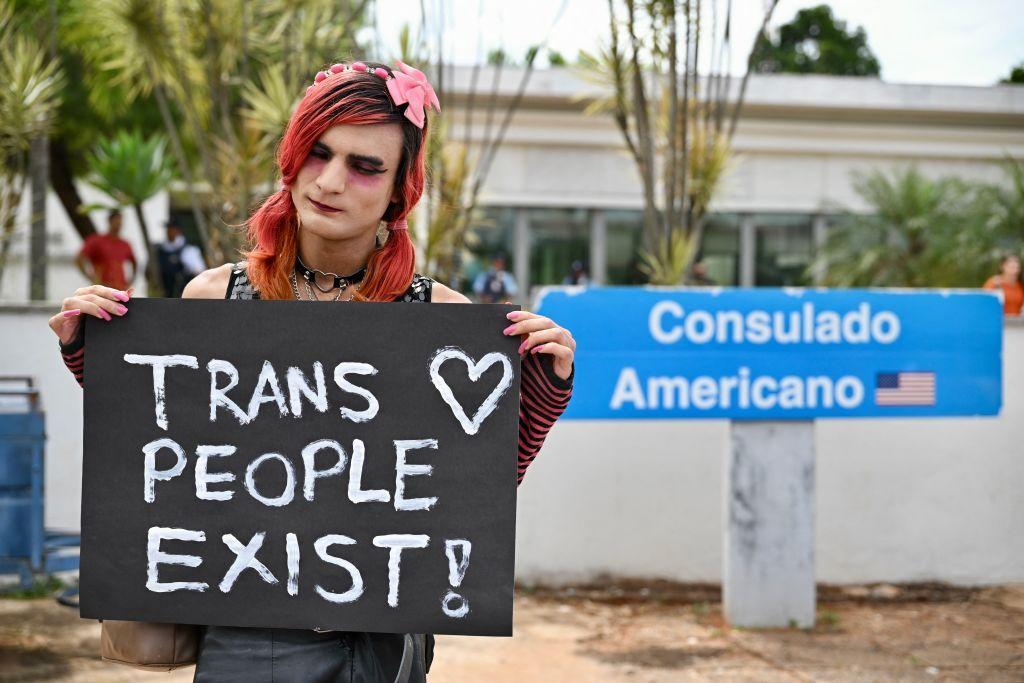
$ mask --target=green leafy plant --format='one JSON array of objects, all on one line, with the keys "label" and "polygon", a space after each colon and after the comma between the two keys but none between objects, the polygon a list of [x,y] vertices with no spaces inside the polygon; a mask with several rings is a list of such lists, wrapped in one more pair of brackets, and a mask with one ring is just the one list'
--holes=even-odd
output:
[{"label": "green leafy plant", "polygon": [[[169,152],[188,199],[198,234],[214,262],[228,257],[239,245],[242,236],[234,227],[246,220],[253,203],[274,181],[274,149],[288,117],[318,68],[349,55],[355,46],[355,33],[364,23],[367,0],[265,0],[260,2],[171,0],[79,0],[68,7],[66,33],[88,69],[90,102],[99,110],[121,107],[150,97],[156,103]],[[116,92],[122,101],[112,101],[105,93]]]},{"label": "green leafy plant", "polygon": [[841,622],[841,617],[837,612],[823,608],[818,615],[818,622],[828,628],[833,629],[838,628]]},{"label": "green leafy plant", "polygon": [[868,286],[909,287],[977,287],[997,268],[1000,254],[1007,252],[1020,253],[1024,245],[1024,164],[1009,158],[1004,164],[1005,181],[997,183],[970,183],[955,177],[928,178],[912,165],[887,173],[877,171],[855,176],[854,187],[870,209],[865,213],[845,212],[838,225],[833,226],[823,248],[809,266],[808,273],[822,273],[821,284],[839,287]]},{"label": "green leafy plant", "polygon": [[65,588],[65,583],[55,576],[51,575],[42,578],[36,578],[30,587],[26,588],[18,587],[3,591],[0,595],[6,599],[21,599],[26,600],[44,598],[52,595],[57,591]]},{"label": "green leafy plant", "polygon": [[166,139],[161,135],[155,134],[147,138],[138,132],[123,131],[99,143],[88,160],[90,172],[89,182],[114,200],[119,205],[132,207],[138,221],[146,252],[145,270],[150,289],[154,289],[156,274],[152,266],[152,243],[142,206],[144,202],[168,186],[173,176],[166,154]]},{"label": "green leafy plant", "polygon": [[33,139],[48,134],[54,125],[65,79],[57,63],[48,57],[45,44],[16,24],[13,3],[1,2],[0,7],[0,111],[0,282],[5,267],[11,241],[16,231],[17,213],[29,174],[29,150]]},{"label": "green leafy plant", "polygon": [[[638,170],[643,194],[643,243],[641,268],[653,284],[680,284],[701,247],[708,208],[728,168],[733,138],[745,97],[753,52],[748,56],[746,72],[735,89],[723,56],[731,52],[731,25],[732,3],[727,3],[721,29],[718,24],[718,0],[639,2],[632,0],[608,0],[609,40],[595,55],[580,53],[580,69],[584,77],[608,94],[587,93],[580,99],[590,99],[586,113],[610,113]],[[752,52],[761,42],[778,0],[766,1]],[[706,14],[713,20],[708,27]]]},{"label": "green leafy plant", "polygon": [[828,5],[823,4],[799,10],[791,21],[779,27],[772,37],[762,42],[754,54],[754,70],[764,73],[811,73],[854,76],[879,76],[880,64],[868,45],[866,32],[861,26],[849,31],[845,22],[836,18]]},{"label": "green leafy plant", "polygon": [[674,232],[667,242],[663,242],[657,245],[653,251],[641,247],[640,254],[640,269],[647,277],[650,284],[658,285],[671,286],[682,284],[697,246],[695,237],[685,235],[680,232]]}]

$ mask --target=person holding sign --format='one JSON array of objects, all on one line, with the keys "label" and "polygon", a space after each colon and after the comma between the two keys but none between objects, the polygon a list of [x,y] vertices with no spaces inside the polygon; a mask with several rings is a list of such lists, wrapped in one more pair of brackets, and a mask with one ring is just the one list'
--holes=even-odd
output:
[{"label": "person holding sign", "polygon": [[[399,62],[395,70],[381,63],[336,64],[316,75],[289,122],[277,154],[281,187],[264,201],[247,222],[251,247],[242,262],[205,270],[188,284],[182,297],[347,302],[470,303],[465,296],[415,272],[415,254],[406,219],[423,194],[428,110],[440,111],[440,105],[424,73]],[[344,680],[424,680],[433,649],[430,637],[407,638],[404,634],[338,633],[276,629],[209,627],[203,633],[195,677],[196,681],[327,681]],[[527,311],[512,311],[504,335],[521,336],[522,375],[519,419],[518,476],[520,482],[553,424],[564,411],[572,392],[575,343],[571,333],[551,320]],[[81,384],[85,349],[81,318],[87,314],[107,322],[127,314],[132,292],[98,285],[77,290],[50,321],[67,367]],[[253,331],[238,331],[240,340]]]}]

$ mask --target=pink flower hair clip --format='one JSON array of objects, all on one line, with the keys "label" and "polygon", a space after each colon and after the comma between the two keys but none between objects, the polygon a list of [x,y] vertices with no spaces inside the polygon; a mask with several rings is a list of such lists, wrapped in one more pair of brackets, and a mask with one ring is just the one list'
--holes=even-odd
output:
[{"label": "pink flower hair clip", "polygon": [[422,129],[425,124],[425,112],[427,108],[440,112],[440,105],[434,90],[424,73],[397,60],[399,70],[391,73],[379,66],[371,71],[367,65],[361,62],[355,62],[350,65],[343,63],[334,64],[329,69],[316,74],[313,85],[307,87],[307,93],[331,75],[348,71],[372,73],[385,81],[389,94],[395,105],[408,104],[404,114],[413,124]]}]

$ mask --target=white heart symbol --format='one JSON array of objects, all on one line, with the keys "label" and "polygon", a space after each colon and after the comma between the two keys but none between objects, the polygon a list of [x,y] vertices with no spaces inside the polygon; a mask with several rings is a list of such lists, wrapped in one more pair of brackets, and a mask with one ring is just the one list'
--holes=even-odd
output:
[{"label": "white heart symbol", "polygon": [[[509,359],[503,353],[493,352],[486,355],[477,363],[463,351],[456,347],[444,347],[435,354],[430,363],[429,372],[432,382],[445,402],[450,406],[455,416],[467,434],[472,435],[477,433],[482,423],[495,409],[499,400],[512,384],[513,372]],[[462,406],[454,396],[452,390],[439,373],[442,363],[453,359],[462,360],[467,365],[470,379],[475,383],[492,364],[499,363],[503,366],[503,375],[501,380],[479,407],[471,420],[468,416]]]}]

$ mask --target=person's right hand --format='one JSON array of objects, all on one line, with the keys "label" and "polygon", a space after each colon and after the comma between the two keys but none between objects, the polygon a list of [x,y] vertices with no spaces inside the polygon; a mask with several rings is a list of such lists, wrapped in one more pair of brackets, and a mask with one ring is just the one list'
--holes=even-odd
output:
[{"label": "person's right hand", "polygon": [[58,337],[62,344],[67,344],[74,340],[80,329],[83,314],[91,315],[108,322],[115,316],[119,317],[125,315],[128,309],[124,304],[130,300],[133,288],[123,291],[100,285],[92,285],[87,287],[80,288],[70,297],[63,300],[61,311],[49,319],[49,325]]}]

